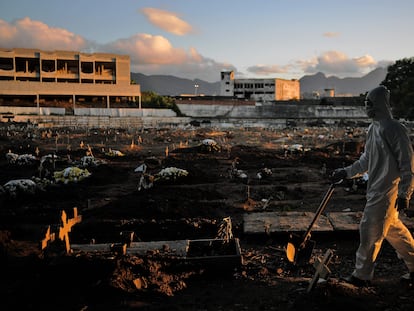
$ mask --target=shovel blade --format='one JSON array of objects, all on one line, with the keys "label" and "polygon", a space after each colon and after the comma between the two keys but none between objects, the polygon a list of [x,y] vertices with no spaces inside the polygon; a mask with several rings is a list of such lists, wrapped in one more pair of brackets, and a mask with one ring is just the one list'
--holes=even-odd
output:
[{"label": "shovel blade", "polygon": [[295,235],[291,235],[286,248],[286,256],[289,262],[295,265],[300,265],[308,263],[311,257],[313,250],[315,246],[315,241],[308,240],[303,244],[303,238]]},{"label": "shovel blade", "polygon": [[293,263],[295,262],[296,252],[296,247],[293,243],[289,242],[288,243],[286,249],[286,256],[289,262]]},{"label": "shovel blade", "polygon": [[286,256],[289,262],[294,263],[296,260],[297,253],[300,248],[301,243],[302,245],[303,240],[304,239],[300,236],[296,234],[290,234],[286,249]]}]

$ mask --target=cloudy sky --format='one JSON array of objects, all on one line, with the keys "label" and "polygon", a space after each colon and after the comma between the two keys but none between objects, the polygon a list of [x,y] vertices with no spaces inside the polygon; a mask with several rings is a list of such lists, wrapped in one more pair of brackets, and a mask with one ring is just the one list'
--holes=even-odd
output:
[{"label": "cloudy sky", "polygon": [[149,75],[163,74],[192,79],[198,78],[211,82],[219,81],[221,70],[234,70],[237,78],[274,78],[299,79],[305,75],[323,71],[327,76],[348,77],[359,77],[380,66],[384,67],[400,59],[414,56],[413,30],[414,26],[414,0],[245,0],[79,0],[0,0],[0,48],[37,48],[43,50],[70,50],[84,52],[103,52],[127,54],[131,57],[131,71]]}]

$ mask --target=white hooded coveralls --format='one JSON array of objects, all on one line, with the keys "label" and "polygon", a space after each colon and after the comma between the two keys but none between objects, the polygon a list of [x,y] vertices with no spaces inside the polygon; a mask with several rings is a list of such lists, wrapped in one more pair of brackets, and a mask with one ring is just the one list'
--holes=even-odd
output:
[{"label": "white hooded coveralls", "polygon": [[[386,239],[404,261],[409,271],[414,273],[414,240],[410,232],[399,218],[399,213],[395,207],[396,197],[410,199],[413,192],[414,172],[413,149],[406,128],[396,120],[392,116],[389,106],[390,95],[388,90],[384,87],[380,86],[369,92],[366,99],[372,102],[373,120],[368,129],[364,151],[359,159],[345,169],[348,178],[357,177],[367,172],[369,177],[367,185],[366,202],[363,215],[359,225],[360,233],[360,243],[356,253],[356,259],[355,268],[352,275],[363,280],[371,280],[374,275],[374,265],[384,239]],[[366,106],[367,114],[370,108]]]}]

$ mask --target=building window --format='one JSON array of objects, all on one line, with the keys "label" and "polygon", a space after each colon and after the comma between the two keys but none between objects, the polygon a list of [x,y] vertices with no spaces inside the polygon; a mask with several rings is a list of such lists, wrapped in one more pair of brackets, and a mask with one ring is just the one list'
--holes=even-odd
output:
[{"label": "building window", "polygon": [[55,61],[53,60],[43,60],[41,61],[42,67],[42,71],[45,72],[54,72],[56,70],[55,65]]},{"label": "building window", "polygon": [[94,69],[93,62],[81,62],[81,72],[86,74],[90,74],[94,73]]},{"label": "building window", "polygon": [[13,70],[13,58],[4,58],[0,57],[0,69],[3,70]]}]

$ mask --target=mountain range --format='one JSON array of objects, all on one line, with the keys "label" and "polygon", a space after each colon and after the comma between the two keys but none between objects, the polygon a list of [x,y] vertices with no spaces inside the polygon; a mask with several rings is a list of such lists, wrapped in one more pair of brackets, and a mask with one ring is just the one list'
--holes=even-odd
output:
[{"label": "mountain range", "polygon": [[[320,72],[313,75],[306,75],[299,79],[300,83],[301,96],[311,96],[312,93],[317,92],[323,95],[326,89],[335,89],[335,96],[357,96],[364,93],[377,86],[385,79],[387,72],[386,68],[379,67],[364,76],[357,78],[340,78],[333,76],[327,77],[324,73]],[[160,95],[178,96],[184,94],[195,95],[193,94],[204,95],[219,95],[220,91],[220,82],[208,82],[197,79],[192,80],[169,75],[146,75],[139,73],[131,73],[131,79],[141,86],[141,91],[152,91]]]}]

